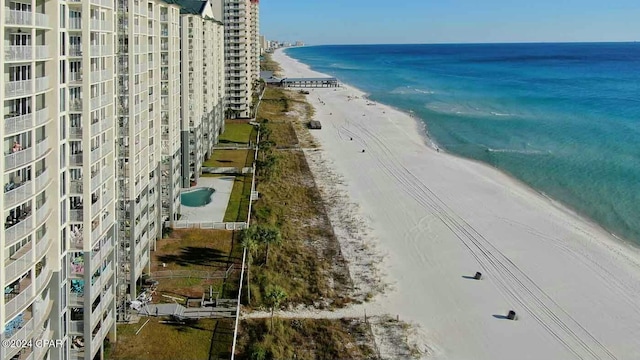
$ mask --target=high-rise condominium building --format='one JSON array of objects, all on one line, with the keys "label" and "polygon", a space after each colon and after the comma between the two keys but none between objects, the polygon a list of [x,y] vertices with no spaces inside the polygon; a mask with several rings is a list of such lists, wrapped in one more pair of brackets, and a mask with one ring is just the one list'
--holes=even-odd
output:
[{"label": "high-rise condominium building", "polygon": [[214,9],[210,1],[178,1],[182,5],[181,26],[182,102],[181,106],[182,116],[182,171],[183,187],[190,187],[192,182],[197,182],[199,178],[203,161],[209,157],[214,143],[217,143],[218,135],[223,131],[224,117],[223,108],[224,104],[223,51],[223,26],[221,22],[214,20],[215,14]]},{"label": "high-rise condominium building", "polygon": [[[121,320],[127,316],[126,301],[136,297],[136,284],[148,270],[151,251],[165,221],[174,219],[180,210],[179,194],[182,183],[182,112],[184,105],[199,112],[202,156],[206,157],[222,126],[222,26],[213,20],[200,27],[200,53],[207,61],[189,71],[182,54],[187,53],[184,12],[180,1],[140,0],[5,0],[0,19],[0,53],[5,82],[0,88],[0,101],[3,105],[4,126],[0,127],[5,159],[0,164],[4,179],[4,195],[0,200],[5,230],[1,233],[0,284],[5,292],[0,304],[0,339],[7,340],[51,339],[63,341],[56,347],[38,347],[35,341],[24,347],[0,347],[0,359],[102,359],[105,337],[115,342],[117,313]],[[201,88],[193,100],[185,101],[183,92],[185,73],[198,80]]]},{"label": "high-rise condominium building", "polygon": [[224,20],[225,38],[226,103],[225,115],[229,118],[249,118],[253,115],[251,110],[254,88],[253,80],[257,80],[259,76],[259,46],[258,42],[259,24],[259,0],[214,0],[215,5],[215,11],[219,12]]}]

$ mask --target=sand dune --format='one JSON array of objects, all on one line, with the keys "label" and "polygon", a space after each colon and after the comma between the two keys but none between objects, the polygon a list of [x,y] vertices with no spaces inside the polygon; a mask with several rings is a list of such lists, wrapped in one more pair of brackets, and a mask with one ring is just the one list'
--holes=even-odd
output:
[{"label": "sand dune", "polygon": [[[381,253],[385,254],[384,267],[392,286],[385,294],[376,298],[372,306],[417,323],[434,359],[640,359],[640,255],[637,250],[615,239],[599,227],[577,216],[515,180],[488,166],[440,152],[429,146],[418,123],[408,115],[381,104],[369,105],[363,93],[351,87],[337,89],[314,89],[308,97],[316,109],[316,119],[322,121],[323,129],[313,132],[332,168],[344,178],[352,201],[358,204],[362,216],[366,218]],[[278,51],[274,56],[289,77],[321,75]],[[503,319],[510,308],[518,312],[518,321]],[[469,279],[477,270],[485,274],[482,281]]]}]

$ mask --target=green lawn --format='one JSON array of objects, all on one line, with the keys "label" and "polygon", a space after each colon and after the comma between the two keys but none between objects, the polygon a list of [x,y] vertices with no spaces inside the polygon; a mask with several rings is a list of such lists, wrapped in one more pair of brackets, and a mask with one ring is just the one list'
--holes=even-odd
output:
[{"label": "green lawn", "polygon": [[214,150],[210,159],[209,159],[203,163],[203,166],[208,167],[232,167],[241,168],[247,166],[251,166],[253,158],[253,151],[243,149],[241,150]]},{"label": "green lawn", "polygon": [[225,124],[225,129],[224,133],[220,136],[219,141],[220,145],[246,144],[255,137],[253,126],[245,122],[231,121],[227,121]]},{"label": "green lawn", "polygon": [[[183,325],[161,324],[162,319],[152,318],[136,336],[135,334],[147,319],[143,318],[138,324],[118,325],[117,332],[118,343],[114,345],[109,358],[117,360],[146,360],[165,360],[209,359],[212,348],[211,343],[216,323],[214,319],[204,319]],[[217,354],[211,354],[213,359],[217,359],[220,351],[228,353],[227,349],[217,349]]]},{"label": "green lawn", "polygon": [[236,176],[234,180],[234,184],[227,207],[224,219],[225,222],[246,222],[251,190],[251,173],[244,176]]}]

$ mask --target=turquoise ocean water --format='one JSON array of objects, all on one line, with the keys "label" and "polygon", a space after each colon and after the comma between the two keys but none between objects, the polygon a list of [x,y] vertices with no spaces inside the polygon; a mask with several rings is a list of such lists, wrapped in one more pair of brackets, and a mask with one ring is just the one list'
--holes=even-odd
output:
[{"label": "turquoise ocean water", "polygon": [[287,54],[309,65],[315,70],[332,75],[370,94],[371,99],[407,111],[411,111],[425,122],[430,136],[442,147],[455,154],[485,162],[499,168],[602,225],[611,232],[640,246],[640,43],[584,43],[576,44],[377,45],[308,47],[288,49]]}]

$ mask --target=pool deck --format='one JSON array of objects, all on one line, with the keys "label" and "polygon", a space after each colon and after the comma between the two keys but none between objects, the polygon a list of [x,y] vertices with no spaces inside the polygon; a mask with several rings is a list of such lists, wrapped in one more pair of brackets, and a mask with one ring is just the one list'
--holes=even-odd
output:
[{"label": "pool deck", "polygon": [[197,186],[188,189],[193,190],[198,188],[209,187],[215,189],[211,203],[201,207],[189,207],[182,204],[181,211],[182,216],[181,220],[185,220],[195,222],[223,222],[226,210],[233,187],[235,177],[230,176],[214,178],[201,177],[198,182]]}]

